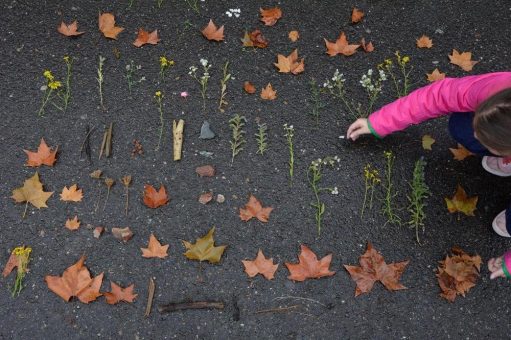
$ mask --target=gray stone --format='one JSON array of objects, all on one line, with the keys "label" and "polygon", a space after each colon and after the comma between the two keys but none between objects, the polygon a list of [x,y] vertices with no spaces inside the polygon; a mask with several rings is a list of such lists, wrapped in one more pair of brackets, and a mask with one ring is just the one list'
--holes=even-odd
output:
[{"label": "gray stone", "polygon": [[198,138],[203,139],[212,139],[215,137],[215,133],[210,129],[210,124],[208,121],[204,121],[202,126],[201,128],[200,137]]}]

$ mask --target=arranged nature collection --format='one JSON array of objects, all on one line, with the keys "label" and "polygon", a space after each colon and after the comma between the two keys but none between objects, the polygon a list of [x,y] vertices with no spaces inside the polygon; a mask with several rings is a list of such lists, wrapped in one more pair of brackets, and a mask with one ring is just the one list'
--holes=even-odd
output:
[{"label": "arranged nature collection", "polygon": [[[344,75],[337,70],[324,84],[310,83],[311,118],[317,126],[323,106],[319,95],[326,94],[336,98],[347,113],[354,118],[367,117],[374,109],[374,104],[382,92],[384,82],[389,81],[397,99],[406,95],[411,91],[410,76],[413,68],[409,57],[398,53],[363,74],[359,82],[367,96],[366,103],[355,102],[351,99]],[[415,230],[416,239],[420,244],[420,232],[424,230],[425,213],[424,207],[430,194],[424,175],[425,162],[422,158],[416,161],[408,195],[409,205],[404,209],[395,205],[396,192],[393,182],[394,153],[388,151],[383,154],[386,165],[381,174],[371,163],[360,169],[364,186],[364,196],[360,212],[361,217],[373,207],[375,189],[383,191],[382,212],[389,224],[409,226]],[[115,304],[121,301],[132,303],[138,295],[133,284],[124,288],[111,281],[111,292],[100,292],[104,274],[91,277],[83,256],[57,276],[48,275],[44,278],[49,289],[67,302],[74,297],[86,304],[104,295],[108,304]],[[382,255],[368,242],[366,251],[360,257],[360,266],[344,265],[356,285],[355,296],[370,292],[375,282],[380,281],[389,291],[407,289],[399,280],[409,262],[405,261],[387,264]],[[436,274],[443,298],[453,302],[458,294],[463,296],[476,284],[482,260],[478,255],[471,256],[455,246],[451,255],[441,261]],[[44,83],[40,109],[33,114],[39,116],[50,115],[57,111],[65,111],[73,97],[73,57],[67,55],[62,58],[66,76],[59,79],[51,70],[43,70]],[[341,160],[336,155],[313,160],[307,168],[307,177],[311,191],[311,220],[316,221],[317,233],[321,234],[326,206],[320,197],[324,193],[338,194],[338,188],[325,188],[320,185],[324,170],[335,167]],[[231,131],[230,146],[230,166],[234,166],[236,158],[250,141],[257,143],[257,154],[264,156],[270,145],[267,124],[257,120],[257,134],[249,138],[245,132],[246,117],[236,114],[227,120]],[[332,253],[318,260],[316,253],[302,244],[297,263],[286,262],[290,280],[301,281],[331,276],[336,273],[330,269]],[[29,204],[39,209],[45,208],[53,193],[45,191],[39,173],[35,173],[11,193],[14,203],[24,203],[22,218],[27,218]],[[214,245],[214,227],[205,235],[198,238],[194,243],[183,240],[185,258],[201,262],[220,263],[227,245]],[[23,279],[29,272],[31,248],[25,245],[14,248],[3,271],[4,278],[17,268],[17,274],[12,287],[12,296],[19,295],[23,287]],[[366,42],[363,37],[358,43],[350,43],[345,33],[341,32],[334,42],[324,38],[326,52],[329,56],[347,58],[356,53],[371,53],[375,48],[372,42]],[[36,152],[24,150],[27,156],[26,167],[58,166],[58,146],[49,146],[42,137]],[[272,280],[278,266],[260,250],[254,259],[241,262],[249,278],[261,274],[266,280]],[[267,206],[251,194],[246,205],[238,209],[241,221],[257,220],[264,223],[269,221],[273,207]],[[199,65],[190,65],[188,75],[196,81],[204,109],[206,105],[212,62],[200,58]],[[289,54],[278,54],[273,62],[278,72],[297,75],[305,71],[306,63],[295,47]],[[453,198],[445,198],[448,211],[473,216],[478,197],[469,197],[459,185]],[[145,184],[142,203],[150,209],[160,209],[170,201],[164,184],[156,188],[150,184]],[[104,209],[116,179],[103,176],[102,170],[96,170],[89,175],[97,181],[100,194],[92,210]],[[293,185],[295,169],[294,164],[294,143],[295,129],[292,124],[284,124],[281,135],[289,151],[287,174],[289,185]],[[159,117],[158,135],[154,137],[156,151],[160,149],[166,126],[163,105],[165,94],[157,89],[152,100],[155,106],[153,113]],[[146,248],[140,248],[143,258],[166,258],[170,247],[151,233]],[[180,161],[185,143],[183,136],[186,123],[182,118],[172,123],[173,161]],[[112,13],[99,13],[99,31],[108,39],[115,39],[125,29],[117,26]],[[220,96],[218,100],[218,110],[223,113],[228,103],[229,82],[232,78],[228,61],[221,67]],[[247,49],[266,48],[269,43],[259,28],[240,37],[242,46]],[[201,32],[209,45],[224,41],[224,26],[219,27],[210,19]],[[97,61],[97,101],[99,107],[104,108],[105,57],[99,54]],[[85,191],[74,183],[61,189],[60,201],[80,203]],[[124,71],[130,93],[141,81],[151,81],[138,75],[139,67],[131,60]],[[477,62],[471,60],[471,53],[453,50],[450,62],[469,72]],[[160,312],[192,308],[224,308],[220,302],[197,302],[184,305],[168,305],[159,307]],[[133,44],[136,48],[160,42],[157,29],[149,33],[141,27]],[[98,158],[111,157],[114,124],[109,124],[105,129]],[[266,26],[274,26],[283,15],[279,7],[260,9],[260,21]],[[78,21],[69,24],[61,23],[57,31],[64,36],[76,39],[85,32],[79,31]],[[157,56],[160,68],[159,77],[163,81],[170,73],[175,61],[165,56]],[[124,214],[129,215],[131,174],[118,179],[123,186],[125,199]],[[111,228],[112,235],[125,243],[134,236],[129,228]],[[222,204],[226,198],[206,191],[197,200],[203,205],[214,200]],[[269,83],[260,92],[261,100],[273,100],[277,98],[277,90]],[[215,177],[215,167],[210,164],[196,168],[197,175],[203,177]],[[460,161],[472,154],[459,145],[451,150],[456,160]],[[364,11],[353,7],[350,20],[354,26],[364,20]],[[433,48],[433,40],[425,35],[416,39],[417,48]],[[70,231],[77,230],[81,223],[77,215],[62,223]],[[150,312],[156,283],[151,279],[149,284],[146,317]],[[210,139],[215,136],[206,120],[201,128],[201,138]],[[89,136],[91,131],[89,127],[81,150],[91,159]],[[429,134],[422,138],[423,149],[430,150],[435,141]],[[431,82],[444,78],[445,74],[436,69],[426,77]],[[254,85],[247,80],[241,90],[250,95],[257,93]],[[143,154],[143,148],[139,141],[135,140],[132,157]],[[291,31],[288,36],[291,44],[301,39],[298,31]],[[93,236],[99,239],[106,230],[97,226],[93,231]],[[186,1],[196,13],[200,10],[197,1]],[[239,10],[231,10],[229,16],[239,16]],[[158,0],[155,5],[162,6],[165,0]],[[402,210],[408,212],[407,221],[403,216]],[[182,98],[190,95],[186,92],[181,92]]]}]

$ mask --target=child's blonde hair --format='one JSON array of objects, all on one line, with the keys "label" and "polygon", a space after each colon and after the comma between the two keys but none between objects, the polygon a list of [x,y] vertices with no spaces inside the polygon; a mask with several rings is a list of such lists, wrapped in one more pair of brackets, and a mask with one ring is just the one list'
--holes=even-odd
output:
[{"label": "child's blonde hair", "polygon": [[486,147],[494,150],[498,152],[502,155],[511,156],[511,87],[497,93],[487,99],[476,109],[473,122],[473,127],[478,140]]}]

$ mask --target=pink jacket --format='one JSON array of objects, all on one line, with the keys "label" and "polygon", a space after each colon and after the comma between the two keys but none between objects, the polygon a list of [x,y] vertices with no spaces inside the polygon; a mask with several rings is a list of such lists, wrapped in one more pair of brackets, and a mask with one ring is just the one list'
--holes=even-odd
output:
[{"label": "pink jacket", "polygon": [[413,124],[417,124],[429,119],[434,118],[454,112],[474,112],[479,104],[494,94],[506,88],[511,87],[511,72],[497,72],[480,75],[468,76],[461,78],[446,78],[416,90],[409,94],[383,107],[368,117],[368,125],[373,135],[381,138],[394,132],[402,130]]}]

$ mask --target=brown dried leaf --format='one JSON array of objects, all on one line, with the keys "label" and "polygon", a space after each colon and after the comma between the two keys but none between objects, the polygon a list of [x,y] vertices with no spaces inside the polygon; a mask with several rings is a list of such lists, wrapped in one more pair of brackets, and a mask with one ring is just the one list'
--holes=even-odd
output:
[{"label": "brown dried leaf", "polygon": [[155,31],[149,33],[142,28],[139,28],[138,34],[136,39],[133,43],[134,46],[139,47],[144,46],[142,45],[149,44],[156,45],[160,41],[157,30],[153,30]]},{"label": "brown dried leaf", "polygon": [[204,204],[204,205],[210,202],[213,198],[213,192],[205,192],[207,193],[203,193],[199,196],[199,200],[198,198],[199,203]]},{"label": "brown dried leaf", "polygon": [[70,230],[77,230],[80,226],[80,221],[79,221],[77,216],[76,216],[72,219],[67,219],[65,225],[66,228]]},{"label": "brown dried leaf", "polygon": [[465,71],[470,71],[472,70],[474,65],[478,63],[478,61],[475,61],[471,60],[472,56],[472,52],[464,52],[460,54],[456,49],[453,49],[452,55],[448,55],[451,63],[460,67]]},{"label": "brown dried leaf", "polygon": [[155,258],[153,257],[164,258],[168,256],[167,250],[168,252],[169,245],[161,245],[161,244],[156,238],[153,234],[151,234],[149,240],[148,247],[146,248],[140,248],[142,252],[142,257],[147,258]]},{"label": "brown dried leaf", "polygon": [[371,243],[368,243],[366,252],[359,258],[360,267],[354,266],[344,265],[345,268],[349,273],[356,284],[355,296],[371,291],[375,282],[380,281],[387,289],[392,291],[397,290],[408,289],[400,283],[399,280],[405,268],[409,261],[405,261],[397,263],[386,264],[383,256],[374,249]]},{"label": "brown dried leaf", "polygon": [[275,265],[273,262],[273,258],[266,259],[261,249],[259,249],[257,256],[254,260],[241,260],[245,268],[245,271],[249,277],[253,277],[259,274],[263,275],[266,279],[270,280],[274,279],[274,274],[278,268],[278,264]]},{"label": "brown dried leaf", "polygon": [[439,68],[435,68],[435,69],[432,73],[428,74],[425,75],[427,75],[427,79],[429,82],[433,82],[438,80],[442,80],[445,79],[446,75],[445,73],[441,73],[438,69]]},{"label": "brown dried leaf", "polygon": [[265,100],[273,100],[277,98],[276,93],[278,92],[275,90],[273,90],[271,83],[268,83],[268,84],[265,89],[264,87],[261,91],[261,98]]},{"label": "brown dried leaf", "polygon": [[248,81],[245,81],[244,84],[243,89],[249,94],[254,94],[256,91],[256,89],[254,85]]},{"label": "brown dried leaf", "polygon": [[77,184],[73,184],[73,185],[69,187],[69,190],[66,185],[61,192],[60,196],[60,200],[62,201],[66,201],[79,202],[83,199],[83,194],[82,189],[77,189]]},{"label": "brown dried leaf", "polygon": [[78,32],[77,30],[78,26],[77,19],[70,24],[68,26],[63,20],[60,25],[57,29],[59,33],[63,34],[64,36],[71,37],[78,36],[83,34],[86,32]]},{"label": "brown dried leaf", "polygon": [[42,165],[53,166],[56,160],[55,158],[58,150],[58,146],[52,151],[45,142],[43,137],[41,141],[39,146],[37,152],[27,151],[29,150],[24,150],[28,157],[27,161],[26,166],[32,167],[36,167]]},{"label": "brown dried leaf", "polygon": [[361,10],[357,8],[353,8],[351,16],[351,22],[354,24],[361,22],[364,16],[364,12]]},{"label": "brown dried leaf", "polygon": [[269,216],[273,208],[271,207],[267,207],[263,208],[261,202],[254,196],[250,194],[249,202],[242,209],[241,207],[239,215],[242,221],[248,221],[254,217],[264,223],[268,222]]},{"label": "brown dried leaf", "polygon": [[124,30],[124,28],[115,26],[115,19],[113,14],[109,13],[105,13],[101,14],[100,12],[98,22],[99,29],[103,34],[106,38],[117,39],[118,34]]},{"label": "brown dried leaf", "polygon": [[316,256],[306,245],[301,245],[301,252],[299,256],[299,264],[285,263],[290,273],[288,277],[289,280],[300,281],[304,281],[310,278],[319,278],[327,276],[331,276],[335,274],[335,272],[328,270],[332,259],[332,254],[327,255],[318,261]]},{"label": "brown dried leaf", "polygon": [[474,154],[468,150],[462,145],[458,143],[457,146],[457,148],[449,148],[449,149],[453,155],[455,160],[461,161],[470,156],[474,156],[476,154]]},{"label": "brown dried leaf", "polygon": [[265,23],[266,26],[273,26],[282,16],[282,11],[277,7],[273,7],[275,8],[266,9],[260,8],[261,19],[260,20]]},{"label": "brown dried leaf", "polygon": [[150,208],[157,208],[164,205],[168,203],[169,199],[165,188],[163,184],[158,191],[151,185],[147,184],[144,187],[144,192],[143,201],[146,206]]},{"label": "brown dried leaf", "polygon": [[224,28],[223,24],[220,28],[217,28],[217,27],[212,20],[211,18],[208,24],[208,25],[204,27],[202,31],[201,31],[204,37],[209,40],[220,41],[224,40]]},{"label": "brown dried leaf", "polygon": [[132,303],[138,294],[134,294],[134,283],[125,288],[123,288],[111,281],[111,292],[107,292],[103,293],[105,297],[108,304],[116,304],[121,301],[126,301],[124,302]]},{"label": "brown dried leaf", "polygon": [[341,32],[339,38],[335,42],[331,42],[326,39],[324,39],[327,50],[326,53],[331,56],[334,56],[338,54],[341,54],[345,56],[350,56],[356,53],[357,48],[360,47],[360,44],[349,44],[344,32]]},{"label": "brown dried leaf", "polygon": [[304,61],[303,57],[298,63],[298,51],[296,48],[289,56],[285,56],[278,53],[278,62],[273,64],[278,68],[280,73],[287,73],[298,74],[304,71]]},{"label": "brown dried leaf", "polygon": [[296,42],[298,40],[300,36],[298,31],[297,30],[293,30],[289,32],[288,37],[292,42]]},{"label": "brown dried leaf", "polygon": [[268,40],[264,37],[259,29],[257,29],[250,33],[249,34],[246,30],[244,36],[241,40],[243,44],[243,46],[247,47],[251,47],[266,48],[268,44]]},{"label": "brown dried leaf", "polygon": [[423,35],[418,39],[416,40],[416,44],[418,48],[432,48],[433,46],[432,39],[425,35]]}]

